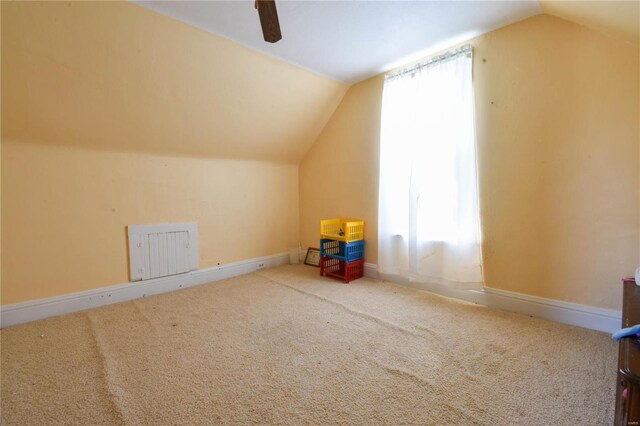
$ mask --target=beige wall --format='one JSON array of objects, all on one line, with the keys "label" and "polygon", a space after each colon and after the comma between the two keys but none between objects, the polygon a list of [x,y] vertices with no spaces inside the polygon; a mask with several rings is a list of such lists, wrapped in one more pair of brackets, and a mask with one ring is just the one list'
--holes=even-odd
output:
[{"label": "beige wall", "polygon": [[249,49],[235,43],[128,2],[2,2],[2,136],[6,139],[35,141],[39,143],[96,148],[121,151],[266,160],[297,164],[316,138],[345,92],[346,86]]},{"label": "beige wall", "polygon": [[[640,262],[640,203],[639,54],[635,46],[624,41],[548,15],[540,15],[471,40],[474,50],[474,75],[485,282],[487,286],[549,298],[608,308],[619,308],[621,296],[619,278],[631,274]],[[366,261],[377,262],[376,226],[380,104],[383,79],[379,76],[351,87],[338,108],[300,166],[301,239],[304,246],[317,246],[318,219],[346,215],[366,219]]]},{"label": "beige wall", "polygon": [[345,86],[127,2],[2,2],[2,143],[1,172],[2,234],[1,293],[2,305],[127,282],[128,278],[125,225],[191,221],[199,222],[200,267],[284,252],[298,245],[298,163],[346,91]]},{"label": "beige wall", "polygon": [[540,0],[540,5],[543,13],[553,15],[588,27],[601,32],[625,38],[627,42],[635,44],[638,49],[640,42],[640,2],[624,0],[576,0],[572,1],[562,0]]},{"label": "beige wall", "polygon": [[300,215],[301,226],[300,235],[303,247],[319,247],[319,220],[336,217],[359,218],[365,220],[365,255],[367,261],[374,263],[377,255],[377,214],[378,192],[380,113],[383,77],[378,76],[352,86],[348,91],[316,142],[309,151],[299,167]]},{"label": "beige wall", "polygon": [[[2,305],[126,282],[127,276],[125,225],[196,220],[200,224],[200,267],[285,251],[297,243],[299,236],[305,246],[317,246],[318,219],[337,216],[363,217],[367,223],[367,261],[376,262],[376,239],[379,124],[382,76],[352,86],[332,116],[347,87],[128,3],[26,3],[2,2],[2,42],[1,263]],[[619,276],[631,274],[639,259],[639,70],[637,49],[614,38],[550,16],[538,16],[473,40],[485,275],[488,286],[603,307],[619,307]]]},{"label": "beige wall", "polygon": [[285,252],[298,245],[298,195],[297,166],[254,161],[177,157],[103,151],[7,141],[2,142],[2,303],[6,304],[96,288],[128,281],[126,225],[133,224],[197,221],[199,229],[199,260],[201,268],[239,260]]}]

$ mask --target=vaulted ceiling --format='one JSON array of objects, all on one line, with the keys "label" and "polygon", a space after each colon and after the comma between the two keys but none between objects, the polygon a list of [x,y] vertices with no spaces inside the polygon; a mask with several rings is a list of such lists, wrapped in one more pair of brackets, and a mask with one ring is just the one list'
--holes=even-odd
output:
[{"label": "vaulted ceiling", "polygon": [[313,143],[345,93],[347,86],[244,47],[236,43],[126,2],[2,2],[2,139],[106,150],[146,152],[160,154],[246,159],[297,164]]},{"label": "vaulted ceiling", "polygon": [[276,1],[283,39],[275,44],[264,43],[257,14],[251,1],[136,1],[137,4],[240,43],[251,48],[342,82],[355,83],[418,57],[423,56],[491,30],[540,13],[540,7],[537,0],[515,1]]},{"label": "vaulted ceiling", "polygon": [[284,39],[275,44],[264,43],[252,1],[135,1],[139,5],[183,21],[267,54],[342,82],[353,83],[489,31],[540,13],[548,13],[599,30],[622,36],[637,44],[640,35],[640,1],[548,0],[491,1],[276,1]]},{"label": "vaulted ceiling", "polygon": [[298,163],[316,139],[349,86],[341,82],[355,82],[486,31],[544,11],[638,43],[640,20],[639,2],[543,1],[518,1],[345,2],[277,1],[284,40],[274,45],[262,41],[258,17],[251,2],[149,2],[142,7],[128,2],[2,2],[2,139],[99,149]]}]

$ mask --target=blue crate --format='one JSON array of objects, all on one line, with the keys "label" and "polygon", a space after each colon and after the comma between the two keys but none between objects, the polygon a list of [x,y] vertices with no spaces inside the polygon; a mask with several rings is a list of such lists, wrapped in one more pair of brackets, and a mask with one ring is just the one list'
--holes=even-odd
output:
[{"label": "blue crate", "polygon": [[349,243],[330,239],[320,239],[320,252],[322,257],[328,257],[341,260],[347,262],[351,262],[362,259],[364,255],[364,241],[362,240]]}]

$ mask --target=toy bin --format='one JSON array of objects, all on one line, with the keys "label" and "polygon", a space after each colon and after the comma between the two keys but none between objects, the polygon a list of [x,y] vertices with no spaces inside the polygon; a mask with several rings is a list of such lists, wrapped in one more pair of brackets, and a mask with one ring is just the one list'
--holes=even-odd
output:
[{"label": "toy bin", "polygon": [[320,271],[321,276],[329,276],[343,280],[347,283],[356,279],[361,278],[364,274],[364,259],[363,259],[348,263],[341,260],[328,257],[321,258]]},{"label": "toy bin", "polygon": [[355,241],[364,240],[364,221],[360,220],[338,218],[340,219],[335,219],[321,220],[320,225],[320,234],[321,238],[331,239],[348,243]]},{"label": "toy bin", "polygon": [[330,257],[336,259],[342,260],[346,262],[350,262],[361,259],[363,258],[364,250],[364,240],[347,243],[330,239],[320,239],[320,251],[321,257]]}]

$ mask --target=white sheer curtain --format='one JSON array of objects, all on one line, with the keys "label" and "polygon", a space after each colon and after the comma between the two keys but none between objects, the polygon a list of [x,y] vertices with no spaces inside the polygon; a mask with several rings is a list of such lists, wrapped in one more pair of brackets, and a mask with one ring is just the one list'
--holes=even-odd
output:
[{"label": "white sheer curtain", "polygon": [[414,281],[445,284],[461,288],[482,288],[482,278],[479,218],[471,47],[465,47],[415,69],[387,78],[384,85],[382,108],[379,197],[379,237],[378,267],[381,274],[400,276]]}]

